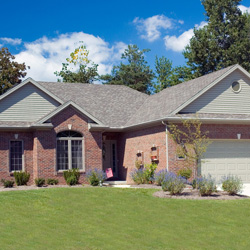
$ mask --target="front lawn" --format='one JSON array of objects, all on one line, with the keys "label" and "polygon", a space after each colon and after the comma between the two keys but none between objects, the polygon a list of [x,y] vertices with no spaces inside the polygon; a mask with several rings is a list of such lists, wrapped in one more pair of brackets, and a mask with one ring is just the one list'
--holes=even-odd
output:
[{"label": "front lawn", "polygon": [[116,189],[104,188],[62,188],[6,192],[0,193],[0,249],[33,249],[56,249],[60,250],[87,249],[190,249],[250,249],[250,200],[218,201],[162,199],[153,197],[152,193],[156,190],[136,189]]}]

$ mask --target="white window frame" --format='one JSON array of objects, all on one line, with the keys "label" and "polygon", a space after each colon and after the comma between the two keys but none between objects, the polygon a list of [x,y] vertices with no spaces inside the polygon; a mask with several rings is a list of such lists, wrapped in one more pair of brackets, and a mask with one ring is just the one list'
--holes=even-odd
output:
[{"label": "white window frame", "polygon": [[[16,172],[24,171],[25,170],[24,163],[24,144],[23,140],[16,139],[18,140],[12,139],[14,140],[10,140],[9,143],[9,155],[8,153],[9,161],[8,159],[9,165],[9,172],[13,173]],[[11,170],[11,142],[15,142],[17,141],[21,142],[22,148],[22,169],[20,170]]]},{"label": "white window frame", "polygon": [[[84,137],[57,137],[56,146],[56,166],[57,172],[62,172],[67,170],[72,169],[72,151],[71,142],[74,140],[82,141],[82,169],[78,169],[80,170],[78,171],[85,172],[85,156],[84,151],[85,153]],[[68,141],[68,169],[62,170],[58,169],[58,165],[57,148],[57,141],[62,141],[60,140]]]}]

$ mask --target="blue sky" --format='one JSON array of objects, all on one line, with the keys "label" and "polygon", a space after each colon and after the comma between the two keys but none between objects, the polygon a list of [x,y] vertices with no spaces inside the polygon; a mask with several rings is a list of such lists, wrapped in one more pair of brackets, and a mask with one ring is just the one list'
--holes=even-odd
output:
[{"label": "blue sky", "polygon": [[[107,0],[85,1],[46,1],[18,1],[1,1],[1,10],[0,20],[2,24],[0,28],[0,47],[7,46],[16,57],[17,61],[24,62],[31,67],[27,75],[37,80],[57,80],[53,72],[60,69],[61,65],[78,44],[79,40],[84,42],[90,51],[90,59],[99,64],[99,74],[109,73],[113,65],[119,63],[120,56],[128,44],[137,44],[141,49],[146,48],[152,49],[147,55],[146,59],[153,69],[155,56],[165,56],[173,61],[173,65],[183,65],[185,62],[182,51],[192,35],[194,26],[201,27],[205,24],[204,8],[199,0],[182,0],[176,1],[170,0],[138,1],[134,0],[120,1]],[[241,10],[250,12],[250,0],[243,0],[240,6]]]}]

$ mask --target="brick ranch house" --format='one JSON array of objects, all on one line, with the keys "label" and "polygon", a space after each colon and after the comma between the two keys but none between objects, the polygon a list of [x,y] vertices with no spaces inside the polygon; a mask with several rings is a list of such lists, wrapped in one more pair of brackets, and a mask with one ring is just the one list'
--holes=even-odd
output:
[{"label": "brick ranch house", "polygon": [[180,123],[180,115],[188,119],[197,113],[202,121],[204,130],[208,130],[212,143],[204,156],[201,168],[201,173],[206,174],[210,173],[219,180],[221,176],[229,173],[239,175],[245,183],[250,182],[250,74],[239,65],[235,65],[184,83],[171,87],[151,96],[139,92],[125,86],[47,82],[40,82],[29,78],[11,89],[0,97],[0,178],[10,179],[14,171],[25,170],[31,174],[29,185],[33,183],[35,178],[57,178],[60,183],[64,183],[62,172],[67,169],[79,168],[81,172],[80,182],[84,182],[86,171],[93,168],[103,169],[112,168],[114,175],[117,179],[131,181],[130,173],[135,167],[136,159],[148,164],[153,160],[158,163],[158,170],[163,169],[176,172],[186,161],[176,156],[176,146],[167,133],[166,122]]}]

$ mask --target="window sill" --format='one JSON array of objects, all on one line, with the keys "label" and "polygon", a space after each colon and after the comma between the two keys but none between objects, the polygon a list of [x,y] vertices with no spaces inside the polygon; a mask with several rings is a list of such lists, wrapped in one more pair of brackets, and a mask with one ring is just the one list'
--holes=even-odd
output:
[{"label": "window sill", "polygon": [[[65,171],[71,170],[69,169],[66,170],[57,170],[57,173],[60,174],[61,174]],[[86,171],[84,170],[79,170],[80,173],[86,173]]]}]

